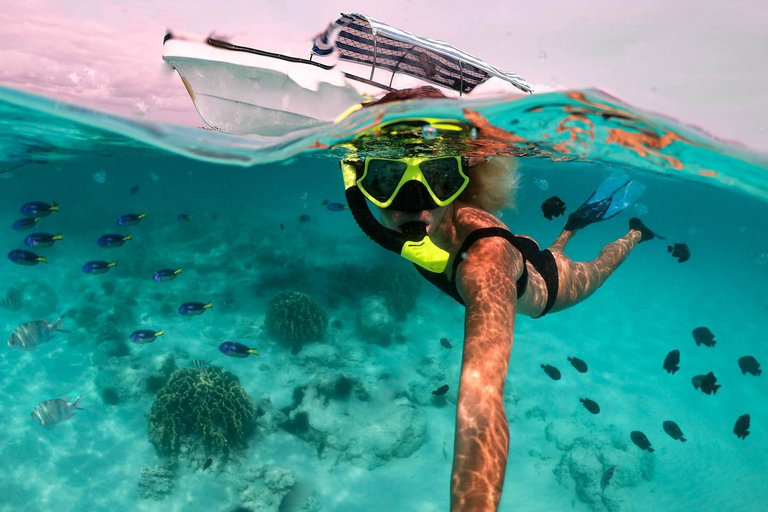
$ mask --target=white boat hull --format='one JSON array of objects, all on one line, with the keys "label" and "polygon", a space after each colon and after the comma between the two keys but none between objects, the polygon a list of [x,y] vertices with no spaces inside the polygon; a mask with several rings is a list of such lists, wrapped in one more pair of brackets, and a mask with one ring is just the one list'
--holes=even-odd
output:
[{"label": "white boat hull", "polygon": [[356,85],[335,68],[327,70],[310,64],[286,61],[271,57],[217,48],[203,42],[172,38],[165,42],[163,59],[177,70],[200,116],[211,128],[231,134],[246,135],[279,136],[294,130],[311,127],[334,120],[349,108],[365,100],[365,94],[377,92],[368,85]]}]

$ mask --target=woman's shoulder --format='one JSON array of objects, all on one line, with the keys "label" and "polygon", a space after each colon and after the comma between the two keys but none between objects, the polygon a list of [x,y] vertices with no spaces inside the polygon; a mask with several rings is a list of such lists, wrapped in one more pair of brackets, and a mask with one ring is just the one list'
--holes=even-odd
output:
[{"label": "woman's shoulder", "polygon": [[499,282],[506,278],[514,281],[524,269],[524,259],[508,238],[497,233],[466,238],[472,233],[485,228],[501,228],[509,232],[508,227],[499,219],[487,211],[468,205],[459,205],[454,216],[457,228],[456,232],[460,240],[459,254],[455,256],[465,261],[463,265],[455,267],[457,271],[455,278],[460,295],[467,304],[471,303],[475,293],[490,282]]},{"label": "woman's shoulder", "polygon": [[497,227],[509,229],[503,222],[494,215],[486,211],[465,203],[459,203],[455,213],[456,227],[460,238],[464,238],[472,232],[478,229],[493,227]]},{"label": "woman's shoulder", "polygon": [[[486,211],[464,203],[458,206],[455,215],[457,233],[460,245],[464,245],[464,243],[470,235],[478,230],[488,228],[500,228],[507,231],[515,238],[521,236],[514,233],[496,216]],[[478,249],[483,248],[483,252],[488,251],[495,252],[500,251],[511,256],[515,260],[521,257],[519,251],[514,249],[517,244],[511,244],[508,237],[495,234],[488,236],[482,236],[472,243],[472,247]],[[492,258],[496,261],[502,261],[496,258]]]}]

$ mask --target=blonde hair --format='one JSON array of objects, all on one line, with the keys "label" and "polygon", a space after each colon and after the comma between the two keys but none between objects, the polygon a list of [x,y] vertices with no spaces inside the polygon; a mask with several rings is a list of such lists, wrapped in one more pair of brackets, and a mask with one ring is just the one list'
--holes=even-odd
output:
[{"label": "blonde hair", "polygon": [[466,188],[458,199],[483,210],[494,213],[504,208],[516,208],[515,198],[519,185],[520,177],[518,171],[519,165],[517,159],[513,157],[496,157],[469,168],[469,176],[470,180]]}]

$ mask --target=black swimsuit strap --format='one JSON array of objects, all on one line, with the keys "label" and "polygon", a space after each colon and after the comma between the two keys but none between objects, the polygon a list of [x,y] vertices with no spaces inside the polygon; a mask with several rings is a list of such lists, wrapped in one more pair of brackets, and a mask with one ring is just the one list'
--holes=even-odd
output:
[{"label": "black swimsuit strap", "polygon": [[475,242],[483,238],[494,237],[500,237],[505,239],[520,251],[523,258],[523,270],[521,275],[516,284],[517,290],[517,299],[521,298],[527,288],[528,278],[528,272],[525,264],[526,260],[526,254],[520,249],[517,237],[506,229],[498,227],[490,227],[488,228],[481,228],[472,232],[466,237],[454,259],[451,279],[451,283],[455,286],[455,282],[458,266],[463,261],[468,250]]},{"label": "black swimsuit strap", "polygon": [[526,290],[528,282],[528,273],[526,263],[530,262],[532,266],[542,277],[545,283],[548,294],[545,306],[541,314],[533,318],[540,318],[550,311],[556,300],[559,288],[559,279],[556,261],[550,250],[541,250],[536,242],[528,238],[514,235],[506,229],[497,227],[476,229],[466,237],[455,257],[450,281],[442,274],[434,274],[416,265],[416,269],[428,280],[459,303],[464,305],[463,300],[458,292],[455,281],[459,264],[464,260],[467,252],[474,243],[482,238],[495,237],[501,237],[508,241],[520,252],[523,259],[523,271],[516,283],[518,300]]}]

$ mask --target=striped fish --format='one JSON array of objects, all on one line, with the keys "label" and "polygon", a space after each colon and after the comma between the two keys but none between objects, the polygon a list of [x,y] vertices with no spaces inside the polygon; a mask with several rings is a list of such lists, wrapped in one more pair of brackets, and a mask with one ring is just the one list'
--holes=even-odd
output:
[{"label": "striped fish", "polygon": [[14,330],[8,342],[8,346],[23,350],[35,350],[38,345],[50,341],[54,336],[57,331],[66,332],[70,332],[61,328],[61,324],[65,316],[63,315],[52,324],[47,321],[43,320],[28,322],[21,325]]},{"label": "striped fish", "polygon": [[603,474],[601,480],[601,492],[604,492],[605,488],[608,486],[610,481],[614,475],[617,467],[615,466],[610,466]]},{"label": "striped fish", "polygon": [[190,361],[190,367],[197,369],[201,369],[208,368],[210,365],[209,361],[202,360],[198,359]]},{"label": "striped fish", "polygon": [[21,305],[21,297],[14,295],[9,295],[0,302],[0,306],[7,309],[18,309]]},{"label": "striped fish", "polygon": [[37,405],[33,410],[30,417],[43,427],[48,428],[53,428],[59,423],[68,419],[72,418],[74,414],[73,410],[84,410],[78,404],[82,397],[81,395],[71,403],[65,398],[47,400]]}]

